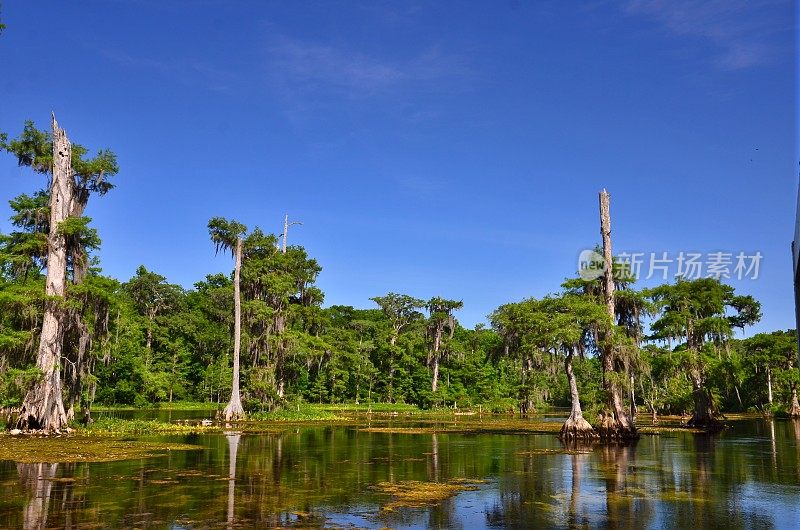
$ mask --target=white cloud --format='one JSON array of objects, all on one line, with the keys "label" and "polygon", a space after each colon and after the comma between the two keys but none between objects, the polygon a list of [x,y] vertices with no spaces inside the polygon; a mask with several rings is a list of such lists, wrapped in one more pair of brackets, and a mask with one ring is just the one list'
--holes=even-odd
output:
[{"label": "white cloud", "polygon": [[357,50],[280,36],[272,38],[267,48],[266,68],[269,79],[280,84],[293,91],[332,91],[341,95],[353,98],[389,93],[397,90],[434,89],[444,83],[470,75],[470,71],[460,58],[443,53],[439,46],[430,46],[408,60],[391,60]]},{"label": "white cloud", "polygon": [[624,11],[629,14],[645,16],[659,23],[666,29],[676,34],[707,39],[720,49],[714,61],[717,66],[726,70],[740,70],[756,66],[769,61],[774,50],[769,42],[774,32],[787,29],[786,22],[778,19],[772,8],[782,3],[773,1],[721,0],[630,0],[624,4]]}]

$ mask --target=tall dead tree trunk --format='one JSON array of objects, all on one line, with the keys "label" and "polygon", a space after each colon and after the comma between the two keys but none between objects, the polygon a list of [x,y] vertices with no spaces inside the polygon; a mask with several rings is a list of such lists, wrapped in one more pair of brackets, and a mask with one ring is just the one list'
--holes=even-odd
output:
[{"label": "tall dead tree trunk", "polygon": [[771,369],[767,364],[766,368],[767,382],[768,397],[768,401],[769,405],[773,405],[773,391],[772,384]]},{"label": "tall dead tree trunk", "polygon": [[284,221],[283,237],[282,244],[282,253],[286,255],[287,243],[288,231],[289,225],[288,218],[288,214],[286,214]]},{"label": "tall dead tree trunk", "polygon": [[242,238],[239,236],[236,243],[234,277],[234,320],[233,373],[232,390],[230,400],[223,412],[226,421],[234,420],[244,416],[244,412],[240,396],[240,354],[241,332],[241,308],[240,285],[240,277],[242,257]]},{"label": "tall dead tree trunk", "polygon": [[53,153],[53,166],[50,199],[50,225],[48,239],[47,273],[45,291],[46,301],[36,365],[42,375],[28,391],[23,402],[18,421],[19,428],[53,431],[64,427],[67,422],[62,396],[61,361],[65,323],[65,310],[63,306],[66,284],[67,251],[65,237],[59,225],[68,218],[73,198],[72,163],[71,145],[64,130],[59,127],[53,114],[52,121]]},{"label": "tall dead tree trunk", "polygon": [[302,222],[296,221],[289,222],[288,215],[286,213],[284,220],[284,225],[282,245],[282,253],[286,255],[287,249],[287,245],[288,231],[289,227],[296,225],[302,225]]},{"label": "tall dead tree trunk", "polygon": [[603,377],[603,384],[606,395],[606,406],[607,410],[603,412],[600,422],[599,430],[601,438],[614,439],[622,439],[636,437],[636,428],[624,407],[618,375],[615,371],[614,326],[616,322],[616,318],[614,294],[615,288],[613,273],[613,257],[611,237],[610,196],[604,189],[599,195],[601,232],[603,247],[603,255],[605,266],[603,280],[603,291],[605,303],[612,327],[601,340]]}]

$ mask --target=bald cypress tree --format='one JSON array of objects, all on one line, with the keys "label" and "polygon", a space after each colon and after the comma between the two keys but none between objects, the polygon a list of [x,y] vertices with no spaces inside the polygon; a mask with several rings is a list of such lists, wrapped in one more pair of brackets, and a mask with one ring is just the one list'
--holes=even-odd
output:
[{"label": "bald cypress tree", "polygon": [[463,307],[463,301],[450,300],[439,297],[434,297],[426,302],[425,306],[429,313],[427,329],[429,346],[428,355],[428,364],[432,373],[432,381],[431,390],[435,393],[438,388],[438,383],[440,363],[442,358],[442,345],[444,338],[444,332],[448,331],[451,340],[456,327],[456,322],[453,313]]},{"label": "bald cypress tree", "polygon": [[229,220],[219,217],[215,217],[209,221],[208,226],[210,237],[218,252],[222,250],[230,252],[234,258],[234,326],[233,349],[233,376],[231,396],[228,403],[223,411],[224,419],[230,421],[241,418],[245,415],[241,401],[240,390],[240,358],[241,336],[241,310],[240,277],[241,273],[243,238],[247,231],[246,226],[234,220]]},{"label": "bald cypress tree", "polygon": [[[30,212],[35,215],[35,222],[26,224],[41,235],[44,243],[41,249],[32,247],[36,251],[18,262],[27,267],[32,263],[39,263],[47,268],[45,292],[47,296],[36,361],[40,376],[26,394],[18,421],[18,427],[57,431],[70,419],[64,409],[62,355],[76,352],[71,364],[74,375],[85,371],[85,346],[90,340],[89,331],[78,312],[64,303],[69,282],[76,284],[82,282],[88,269],[88,251],[99,246],[99,239],[95,230],[89,227],[90,218],[83,216],[91,194],[102,195],[114,187],[107,179],[118,172],[116,158],[112,151],[100,150],[94,158],[87,158],[88,149],[71,142],[52,115],[51,132],[38,130],[31,121],[27,121],[21,135],[10,141],[5,134],[0,135],[0,148],[16,157],[19,165],[29,167],[35,172],[49,176],[49,188],[33,197],[32,204],[37,205],[36,197],[47,198],[47,212],[37,207]],[[81,377],[73,377],[74,386],[80,386]]]}]

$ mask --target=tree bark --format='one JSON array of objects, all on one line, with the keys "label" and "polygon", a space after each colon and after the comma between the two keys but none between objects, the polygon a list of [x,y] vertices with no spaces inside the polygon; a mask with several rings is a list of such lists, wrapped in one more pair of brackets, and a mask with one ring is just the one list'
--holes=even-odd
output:
[{"label": "tree bark", "polygon": [[285,392],[285,384],[283,379],[281,375],[280,374],[276,374],[277,384],[277,391],[276,389],[277,394],[280,399],[283,399]]},{"label": "tree bark", "polygon": [[439,367],[439,360],[438,355],[435,355],[432,362],[433,364],[432,388],[432,392],[435,393],[438,387]]},{"label": "tree bark", "polygon": [[771,371],[769,366],[766,366],[767,383],[768,397],[768,401],[769,405],[773,405],[773,393],[772,384]]},{"label": "tree bark", "polygon": [[73,196],[71,145],[64,130],[59,127],[53,114],[52,123],[53,151],[53,164],[50,203],[50,225],[48,237],[48,255],[45,293],[47,297],[36,364],[42,375],[27,393],[23,402],[18,420],[18,426],[23,429],[38,429],[53,431],[61,429],[67,422],[62,396],[61,363],[65,325],[65,312],[63,305],[66,287],[66,273],[67,257],[65,236],[60,229],[60,224],[68,218]]},{"label": "tree bark", "polygon": [[565,422],[560,431],[560,437],[562,440],[589,439],[599,438],[597,433],[588,421],[582,416],[582,412],[577,384],[572,365],[573,357],[573,353],[568,353],[565,359],[564,365],[569,385],[571,401],[571,414]]},{"label": "tree bark", "polygon": [[242,256],[242,237],[237,237],[235,256],[234,283],[234,334],[233,357],[233,373],[232,390],[230,400],[223,412],[224,417],[226,421],[238,419],[244,416],[244,412],[241,401],[240,394],[240,353],[241,331],[241,311],[240,288],[240,276]]},{"label": "tree bark", "polygon": [[791,397],[790,404],[788,412],[789,416],[793,418],[800,418],[800,403],[798,400],[797,384],[792,382],[791,387]]},{"label": "tree bark", "polygon": [[610,439],[625,439],[638,437],[635,425],[624,406],[620,386],[614,377],[614,346],[613,342],[614,332],[613,327],[616,322],[616,317],[614,295],[615,287],[613,275],[613,257],[611,235],[610,202],[610,195],[604,190],[599,195],[601,231],[604,263],[603,291],[606,308],[612,327],[610,331],[604,334],[601,347],[602,353],[603,385],[606,396],[606,410],[601,415],[601,421],[599,429],[601,438]]},{"label": "tree bark", "polygon": [[[83,381],[89,374],[89,351],[91,347],[91,335],[81,316],[81,312],[74,308],[69,308],[65,316],[65,326],[70,332],[64,337],[72,337],[77,336],[77,351],[73,352],[75,359],[68,363],[63,372],[64,384],[66,388],[67,398],[65,406],[67,420],[71,423],[75,418],[75,407],[83,405],[81,396]],[[85,416],[81,420],[85,425],[90,419],[88,408],[82,407]],[[65,360],[69,361],[69,344],[65,338],[64,353]]]},{"label": "tree bark", "polygon": [[701,372],[696,368],[692,368],[689,373],[693,388],[694,412],[687,424],[687,426],[701,428],[712,431],[718,430],[723,427],[722,423],[717,419],[712,397],[703,384],[703,380]]},{"label": "tree bark", "polygon": [[533,371],[533,359],[528,355],[524,355],[521,361],[521,386],[519,398],[519,405],[520,413],[523,417],[536,412],[534,401],[530,393],[530,389],[529,378]]},{"label": "tree bark", "polygon": [[287,245],[288,229],[289,224],[288,223],[288,214],[286,214],[284,221],[283,239],[282,244],[282,254],[286,254]]},{"label": "tree bark", "polygon": [[434,342],[432,349],[432,353],[430,361],[432,368],[432,392],[435,393],[438,387],[439,365],[439,352],[442,334],[443,334],[443,324],[438,324],[435,331]]}]

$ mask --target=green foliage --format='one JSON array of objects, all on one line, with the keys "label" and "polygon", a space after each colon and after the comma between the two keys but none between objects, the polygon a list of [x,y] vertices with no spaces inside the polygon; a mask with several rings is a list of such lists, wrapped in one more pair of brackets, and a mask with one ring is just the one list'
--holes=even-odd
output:
[{"label": "green foliage", "polygon": [[41,376],[41,372],[34,367],[24,369],[16,369],[12,368],[0,373],[0,408],[17,407],[21,404],[27,389]]},{"label": "green foliage", "polygon": [[215,217],[210,220],[208,224],[208,228],[211,239],[215,246],[217,252],[224,251],[234,253],[237,239],[243,236],[247,230],[246,226],[234,220],[228,220],[221,217]]},{"label": "green foliage", "polygon": [[[115,154],[107,149],[99,150],[93,158],[87,158],[88,149],[78,143],[72,143],[72,157],[74,186],[78,195],[87,195],[91,193],[104,194],[114,187],[107,179],[117,174],[119,170]],[[16,138],[9,141],[7,135],[0,136],[0,150],[4,150],[16,157],[19,166],[29,167],[35,172],[45,174],[50,173],[52,169],[52,138],[50,132],[37,129],[32,120],[27,120],[25,124],[22,133]],[[79,197],[79,201],[85,202],[85,198]]]}]

